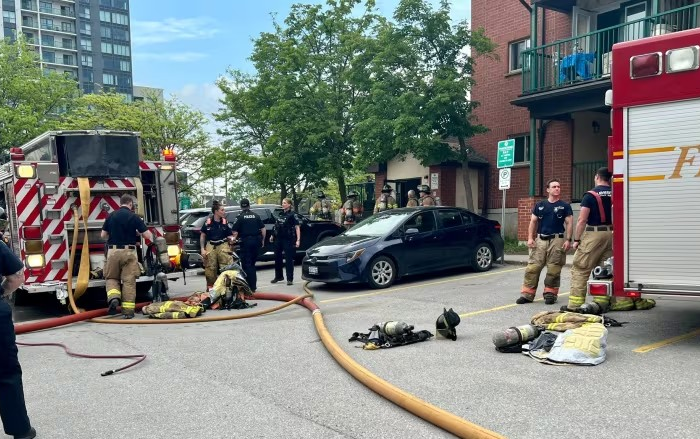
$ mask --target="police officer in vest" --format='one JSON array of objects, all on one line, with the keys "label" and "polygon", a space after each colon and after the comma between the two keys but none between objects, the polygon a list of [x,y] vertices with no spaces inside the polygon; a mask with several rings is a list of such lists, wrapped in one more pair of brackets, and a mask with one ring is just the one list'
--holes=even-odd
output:
[{"label": "police officer in vest", "polygon": [[240,247],[242,263],[242,267],[246,274],[246,278],[252,291],[256,291],[257,286],[256,263],[260,250],[264,246],[266,230],[260,217],[254,212],[250,211],[250,200],[243,198],[240,203],[242,210],[232,228],[234,239],[239,238],[241,243]]},{"label": "police officer in vest", "polygon": [[11,306],[5,301],[5,297],[9,295],[22,285],[24,278],[23,270],[25,266],[17,257],[4,243],[0,241],[0,275],[4,278],[0,287],[0,416],[6,434],[15,438],[27,439],[36,438],[36,431],[31,425],[27,414],[22,381],[22,370],[19,362]]},{"label": "police officer in vest", "polygon": [[283,211],[278,216],[273,235],[270,241],[275,243],[275,276],[271,283],[276,283],[284,280],[282,262],[284,258],[287,278],[287,285],[293,285],[294,261],[296,250],[300,245],[300,226],[291,208],[292,204],[290,199],[286,198],[282,201]]},{"label": "police officer in vest", "polygon": [[531,250],[521,289],[521,296],[516,300],[517,304],[533,303],[539,283],[540,275],[546,265],[547,273],[544,282],[544,289],[543,296],[547,305],[554,304],[557,300],[560,283],[561,270],[566,261],[566,253],[569,249],[573,225],[573,213],[570,204],[560,200],[561,184],[557,179],[552,179],[547,182],[548,199],[537,202],[532,211],[528,231],[528,246]]},{"label": "police officer in vest", "polygon": [[587,282],[591,272],[596,266],[600,265],[612,255],[612,224],[611,199],[612,193],[610,182],[612,176],[607,167],[601,167],[597,172],[594,179],[595,187],[584,195],[580,204],[581,208],[573,236],[574,240],[573,247],[576,251],[574,255],[573,264],[571,270],[571,289],[567,309],[574,310],[584,304],[587,291]]},{"label": "police officer in vest", "polygon": [[108,251],[104,272],[110,316],[117,314],[117,307],[121,304],[123,317],[129,319],[134,317],[136,292],[136,280],[141,274],[137,256],[137,245],[140,240],[138,234],[148,240],[153,241],[153,236],[141,218],[133,212],[134,199],[130,194],[123,194],[120,200],[121,207],[109,215],[104,224],[101,233],[102,239],[107,239]]},{"label": "police officer in vest", "polygon": [[221,269],[231,264],[233,260],[232,257],[231,244],[233,240],[232,235],[232,231],[225,218],[225,211],[224,206],[217,201],[213,201],[212,206],[212,215],[205,222],[201,229],[200,246],[205,265],[205,275],[207,284],[207,288],[213,287]]}]

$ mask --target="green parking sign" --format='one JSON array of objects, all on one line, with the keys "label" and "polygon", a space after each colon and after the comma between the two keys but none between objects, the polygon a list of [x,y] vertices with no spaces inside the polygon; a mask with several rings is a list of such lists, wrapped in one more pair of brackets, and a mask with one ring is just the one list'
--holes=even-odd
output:
[{"label": "green parking sign", "polygon": [[509,139],[507,140],[503,140],[498,142],[497,158],[497,168],[508,168],[514,166],[514,159],[515,139]]},{"label": "green parking sign", "polygon": [[180,201],[179,209],[182,210],[190,209],[191,207],[191,201],[189,197],[182,197],[181,196]]}]

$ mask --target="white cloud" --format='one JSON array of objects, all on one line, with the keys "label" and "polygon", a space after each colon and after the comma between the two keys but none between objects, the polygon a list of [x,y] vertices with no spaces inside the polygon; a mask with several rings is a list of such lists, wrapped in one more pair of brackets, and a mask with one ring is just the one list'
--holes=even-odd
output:
[{"label": "white cloud", "polygon": [[204,17],[194,18],[181,19],[175,18],[167,18],[161,21],[136,21],[132,22],[131,30],[132,34],[132,44],[135,46],[168,43],[179,40],[195,40],[208,39],[213,37],[220,31],[214,25],[214,20]]},{"label": "white cloud", "polygon": [[207,114],[210,114],[218,111],[220,106],[219,99],[224,98],[221,90],[213,83],[191,84],[185,85],[178,90],[171,93],[181,101]]},{"label": "white cloud", "polygon": [[133,52],[133,58],[142,61],[164,61],[184,63],[196,61],[203,59],[209,56],[208,54],[199,52],[181,52],[163,53],[141,52]]}]

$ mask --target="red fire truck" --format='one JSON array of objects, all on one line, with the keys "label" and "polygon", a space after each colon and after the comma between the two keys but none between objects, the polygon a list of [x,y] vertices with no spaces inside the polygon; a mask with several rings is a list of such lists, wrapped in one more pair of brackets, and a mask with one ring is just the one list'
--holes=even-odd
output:
[{"label": "red fire truck", "polygon": [[636,298],[646,293],[691,296],[700,296],[700,270],[697,265],[700,248],[700,201],[700,28],[616,44],[613,49],[612,90],[606,93],[606,104],[611,105],[612,136],[609,140],[609,166],[613,173],[613,257],[610,266],[596,268],[588,284],[588,292],[593,295],[609,294]]},{"label": "red fire truck", "polygon": [[[9,161],[0,167],[0,202],[5,212],[4,239],[25,264],[24,274],[25,280],[21,293],[55,292],[58,299],[66,302],[68,273],[72,269],[73,285],[78,280],[82,252],[89,252],[90,271],[99,272],[105,261],[105,242],[100,236],[102,226],[109,213],[119,208],[119,199],[123,193],[132,194],[137,201],[136,213],[141,215],[154,236],[165,236],[172,262],[178,262],[181,250],[175,165],[175,155],[171,149],[164,150],[160,161],[144,161],[139,134],[134,132],[100,131],[55,131],[46,133],[19,147],[11,148]],[[91,275],[87,287],[104,287],[104,280]],[[182,270],[172,270],[167,277],[174,280],[183,276]],[[153,276],[142,276],[138,280],[142,288],[148,288],[143,282],[152,282]],[[86,211],[88,217],[83,219],[81,199],[90,201]],[[75,252],[73,268],[69,266],[70,252]],[[146,246],[141,246],[140,261],[146,256]],[[77,245],[72,249],[73,235],[78,234]],[[75,227],[75,212],[79,215],[79,227]],[[85,182],[82,194],[79,183],[81,179]]]}]

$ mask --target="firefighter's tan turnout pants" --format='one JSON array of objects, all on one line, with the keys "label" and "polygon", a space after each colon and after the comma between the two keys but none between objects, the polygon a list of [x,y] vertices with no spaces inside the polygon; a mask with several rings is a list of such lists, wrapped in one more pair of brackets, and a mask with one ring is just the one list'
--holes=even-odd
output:
[{"label": "firefighter's tan turnout pants", "polygon": [[536,246],[530,250],[529,260],[527,265],[521,290],[521,296],[530,301],[534,300],[539,283],[540,275],[545,266],[547,267],[547,272],[544,283],[544,294],[550,293],[558,296],[560,284],[560,276],[562,268],[565,264],[566,260],[566,254],[563,248],[566,239],[557,237],[549,240],[545,240],[538,237],[535,242]]},{"label": "firefighter's tan turnout pants", "polygon": [[121,301],[122,313],[126,315],[134,315],[136,292],[136,279],[141,275],[140,270],[135,249],[119,249],[109,248],[108,255],[104,270],[104,275],[106,282],[107,298],[108,302],[112,299],[116,298]]},{"label": "firefighter's tan turnout pants", "polygon": [[[592,271],[595,267],[603,264],[603,262],[612,256],[612,231],[585,231],[582,236],[578,247],[575,252],[571,271],[571,290],[567,307],[572,311],[584,304],[587,292],[587,282]],[[595,302],[604,301],[606,306],[609,301],[608,296],[596,296]]]},{"label": "firefighter's tan turnout pants", "polygon": [[214,245],[208,242],[206,246],[207,255],[205,259],[205,275],[207,286],[210,287],[214,285],[219,275],[219,271],[233,262],[231,248],[227,241],[218,245]]}]

